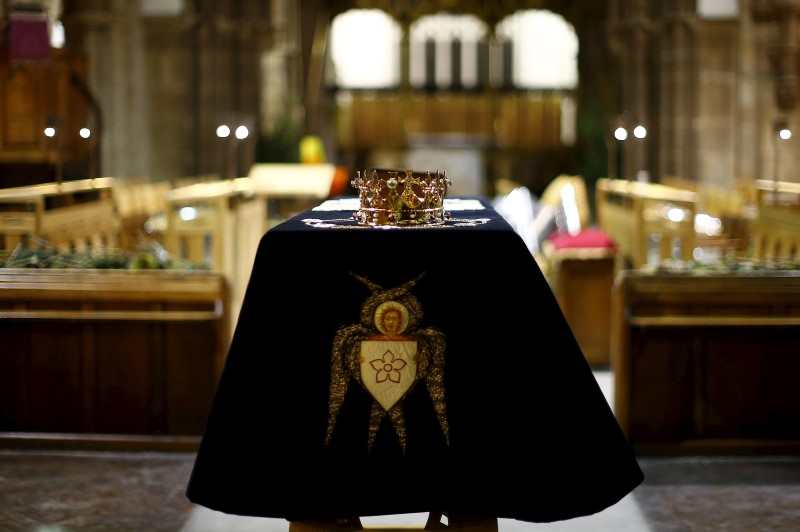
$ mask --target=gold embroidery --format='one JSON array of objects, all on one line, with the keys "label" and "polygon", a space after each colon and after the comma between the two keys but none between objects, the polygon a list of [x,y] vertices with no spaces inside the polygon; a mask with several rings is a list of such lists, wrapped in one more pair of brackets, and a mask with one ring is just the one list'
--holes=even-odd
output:
[{"label": "gold embroidery", "polygon": [[[340,327],[334,337],[331,356],[331,373],[326,444],[331,441],[339,412],[345,399],[350,380],[354,380],[372,394],[374,399],[371,409],[367,442],[368,449],[372,448],[383,418],[388,414],[404,453],[406,449],[406,428],[402,402],[419,380],[424,380],[445,440],[449,446],[449,427],[446,414],[444,375],[446,344],[444,334],[435,328],[419,328],[423,315],[421,304],[410,291],[425,274],[419,276],[396,287],[385,289],[365,277],[350,273],[357,279],[366,285],[372,292],[361,306],[360,323]],[[405,362],[417,364],[412,382],[401,382],[399,377],[380,381],[402,386],[392,391],[397,394],[385,403],[388,410],[383,407],[368,383],[362,381],[361,366],[366,360],[362,353],[362,342],[373,343],[377,341],[414,342],[416,349]]]}]

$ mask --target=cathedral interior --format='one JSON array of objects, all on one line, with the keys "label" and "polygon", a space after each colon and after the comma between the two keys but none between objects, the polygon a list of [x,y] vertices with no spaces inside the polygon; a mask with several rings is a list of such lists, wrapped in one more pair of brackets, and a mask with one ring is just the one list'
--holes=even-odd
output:
[{"label": "cathedral interior", "polygon": [[[782,0],[494,0],[1,0],[0,5],[0,509],[0,529],[29,530],[285,530],[284,520],[227,521],[184,499],[185,489],[265,232],[325,201],[366,196],[361,177],[378,168],[448,175],[448,198],[487,201],[524,240],[645,472],[645,482],[619,504],[592,517],[542,526],[541,530],[792,530],[800,527],[800,405],[795,384],[800,333],[800,3]],[[537,526],[501,520],[501,530],[535,530]]]}]

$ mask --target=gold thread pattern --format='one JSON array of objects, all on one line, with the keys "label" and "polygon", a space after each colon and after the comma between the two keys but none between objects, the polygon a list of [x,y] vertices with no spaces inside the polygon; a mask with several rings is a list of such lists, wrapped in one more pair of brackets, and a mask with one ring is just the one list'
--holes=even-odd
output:
[{"label": "gold thread pattern", "polygon": [[367,286],[371,293],[361,306],[360,323],[342,326],[337,331],[333,339],[331,357],[331,377],[329,393],[328,418],[325,444],[329,444],[333,436],[338,415],[342,407],[351,379],[372,393],[361,377],[362,342],[378,337],[385,337],[388,331],[376,324],[376,316],[380,309],[403,307],[400,331],[404,340],[416,342],[417,351],[413,358],[416,368],[416,373],[411,383],[396,402],[386,410],[376,398],[372,403],[367,438],[367,449],[371,450],[377,436],[382,420],[388,415],[404,454],[406,450],[407,433],[402,402],[420,380],[424,381],[431,399],[443,435],[449,446],[449,428],[446,411],[444,378],[446,343],[444,333],[434,328],[419,328],[423,316],[422,305],[410,291],[426,272],[396,287],[385,289],[367,278],[351,272],[351,275]]}]

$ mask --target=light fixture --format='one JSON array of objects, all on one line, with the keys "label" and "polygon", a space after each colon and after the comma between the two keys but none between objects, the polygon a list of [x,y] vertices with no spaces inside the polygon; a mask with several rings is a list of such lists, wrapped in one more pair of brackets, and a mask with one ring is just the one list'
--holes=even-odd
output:
[{"label": "light fixture", "polygon": [[773,130],[777,135],[779,139],[783,140],[787,140],[791,138],[792,134],[787,118],[783,116],[779,116],[773,119]]},{"label": "light fixture", "polygon": [[614,136],[617,140],[622,141],[626,140],[628,135],[627,130],[623,127],[619,126],[621,127],[617,127],[614,131]]},{"label": "light fixture", "polygon": [[222,138],[227,138],[230,134],[230,129],[227,125],[223,124],[219,126],[218,126],[216,130],[216,133],[217,137]]},{"label": "light fixture", "polygon": [[179,209],[179,215],[180,219],[186,221],[190,221],[196,219],[198,214],[196,207],[187,206]]},{"label": "light fixture", "polygon": [[642,125],[638,125],[633,129],[633,133],[636,138],[642,139],[646,137],[647,136],[647,132],[646,128]]}]

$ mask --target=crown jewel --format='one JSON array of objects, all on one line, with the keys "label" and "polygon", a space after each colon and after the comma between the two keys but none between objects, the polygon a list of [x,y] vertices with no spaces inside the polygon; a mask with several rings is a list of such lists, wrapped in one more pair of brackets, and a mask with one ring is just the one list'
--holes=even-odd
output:
[{"label": "crown jewel", "polygon": [[354,220],[363,225],[433,225],[442,224],[449,215],[443,208],[446,192],[451,183],[444,172],[419,172],[411,170],[379,169],[371,169],[364,171],[358,171],[355,179],[351,181],[351,185],[358,190],[360,206],[359,211],[353,213]]}]

